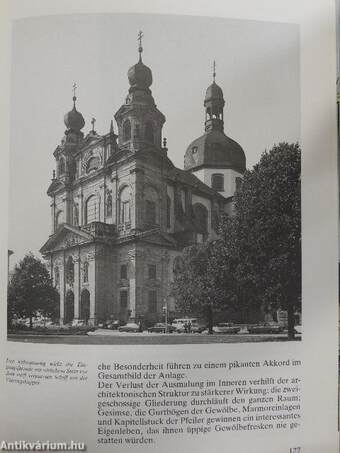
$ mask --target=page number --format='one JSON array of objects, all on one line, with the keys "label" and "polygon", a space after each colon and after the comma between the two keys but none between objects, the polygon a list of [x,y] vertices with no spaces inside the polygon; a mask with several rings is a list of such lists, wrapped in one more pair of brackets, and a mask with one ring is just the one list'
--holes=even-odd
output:
[{"label": "page number", "polygon": [[292,447],[294,448],[290,448],[290,453],[301,453],[301,447]]}]

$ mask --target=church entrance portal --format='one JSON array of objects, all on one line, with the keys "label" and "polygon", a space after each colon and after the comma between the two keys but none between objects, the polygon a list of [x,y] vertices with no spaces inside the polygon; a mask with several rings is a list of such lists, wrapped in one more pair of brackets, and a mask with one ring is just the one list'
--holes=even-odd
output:
[{"label": "church entrance portal", "polygon": [[65,304],[64,319],[64,323],[66,324],[70,322],[74,319],[74,295],[72,291],[70,290],[69,290],[66,295]]},{"label": "church entrance portal", "polygon": [[84,289],[81,294],[81,299],[80,314],[80,318],[85,321],[86,325],[87,324],[90,316],[90,294],[88,290],[86,289]]}]

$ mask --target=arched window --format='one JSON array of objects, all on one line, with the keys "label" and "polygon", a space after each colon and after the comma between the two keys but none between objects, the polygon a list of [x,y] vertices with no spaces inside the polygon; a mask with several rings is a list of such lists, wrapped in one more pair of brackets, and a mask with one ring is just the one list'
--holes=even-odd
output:
[{"label": "arched window", "polygon": [[87,262],[85,262],[83,266],[83,281],[84,283],[88,283],[89,279],[89,263]]},{"label": "arched window", "polygon": [[119,202],[119,221],[121,224],[125,224],[130,222],[130,191],[129,187],[125,186],[121,191],[120,193]]},{"label": "arched window", "polygon": [[159,199],[156,190],[151,187],[147,187],[144,194],[145,200],[145,223],[150,226],[159,224]]},{"label": "arched window", "polygon": [[63,157],[60,157],[59,161],[58,162],[58,175],[63,175],[65,172],[65,161]]},{"label": "arched window", "polygon": [[195,219],[195,223],[196,231],[204,235],[208,232],[208,211],[206,207],[200,203],[195,203],[193,206],[193,210]]},{"label": "arched window", "polygon": [[94,156],[89,159],[86,166],[86,172],[89,173],[92,171],[95,171],[99,166],[99,158],[98,156]]},{"label": "arched window", "polygon": [[222,174],[213,174],[211,177],[211,185],[213,189],[217,191],[222,192],[224,191],[224,175]]},{"label": "arched window", "polygon": [[145,139],[148,141],[153,143],[154,141],[154,130],[153,125],[150,121],[146,123],[145,130]]},{"label": "arched window", "polygon": [[85,204],[85,224],[89,224],[90,223],[98,220],[99,216],[98,208],[97,204],[97,200],[95,195],[91,195],[87,200]]},{"label": "arched window", "polygon": [[106,204],[106,213],[107,217],[111,217],[112,215],[112,195],[110,191],[107,195]]},{"label": "arched window", "polygon": [[70,256],[67,261],[66,270],[66,279],[69,284],[73,284],[74,280],[74,265],[73,258]]},{"label": "arched window", "polygon": [[131,124],[129,120],[126,120],[123,125],[123,141],[127,141],[131,139]]},{"label": "arched window", "polygon": [[57,265],[54,270],[54,281],[55,287],[59,287],[60,281],[60,275],[59,268]]},{"label": "arched window", "polygon": [[166,198],[167,206],[166,204],[167,214],[167,218],[166,216],[167,222],[167,228],[170,228],[171,226],[171,200],[169,196],[167,194],[167,200]]},{"label": "arched window", "polygon": [[135,124],[134,135],[136,138],[140,138],[140,126],[139,124]]}]

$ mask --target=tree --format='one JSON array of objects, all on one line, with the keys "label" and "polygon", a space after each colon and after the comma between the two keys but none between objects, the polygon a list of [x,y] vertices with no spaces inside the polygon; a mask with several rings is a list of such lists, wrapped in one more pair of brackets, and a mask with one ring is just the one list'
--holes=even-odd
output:
[{"label": "tree", "polygon": [[176,308],[186,314],[198,313],[202,314],[207,318],[209,333],[212,333],[214,310],[223,308],[233,301],[233,297],[232,290],[233,286],[229,284],[232,274],[227,271],[228,263],[224,256],[223,263],[223,267],[219,265],[222,261],[220,241],[215,241],[202,244],[198,244],[188,247],[183,250],[183,255],[176,260],[174,271],[174,281],[172,285],[172,294],[175,298],[176,302]]},{"label": "tree", "polygon": [[8,288],[8,321],[10,325],[14,317],[23,318],[29,318],[31,328],[33,324],[33,318],[41,314],[45,316],[56,317],[57,315],[59,303],[59,295],[57,291],[53,286],[49,273],[45,265],[38,259],[34,257],[32,253],[28,253],[16,266]]},{"label": "tree", "polygon": [[259,163],[250,171],[245,172],[242,185],[235,195],[235,215],[231,222],[222,225],[222,229],[225,245],[238,263],[236,267],[236,278],[245,294],[245,298],[260,306],[265,311],[281,308],[286,309],[288,313],[288,335],[290,339],[294,339],[294,312],[301,309],[301,189],[300,185],[301,157],[301,152],[298,144],[281,143],[263,154]]}]

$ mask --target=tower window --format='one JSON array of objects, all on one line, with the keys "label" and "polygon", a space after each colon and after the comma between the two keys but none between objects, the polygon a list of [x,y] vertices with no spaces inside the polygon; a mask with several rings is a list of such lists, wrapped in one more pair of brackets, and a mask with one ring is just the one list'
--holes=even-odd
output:
[{"label": "tower window", "polygon": [[136,138],[139,138],[140,136],[140,126],[139,124],[135,124],[135,130],[134,134]]},{"label": "tower window", "polygon": [[152,290],[148,292],[148,311],[151,313],[156,313],[157,311],[157,292],[154,290]]},{"label": "tower window", "polygon": [[123,129],[123,141],[127,141],[131,139],[131,124],[129,120],[127,120],[124,122]]},{"label": "tower window", "polygon": [[120,278],[123,279],[127,279],[127,266],[128,265],[125,264],[121,265],[120,270]]},{"label": "tower window", "polygon": [[196,146],[192,147],[192,153],[195,154],[197,153],[198,149],[198,148],[199,147]]},{"label": "tower window", "polygon": [[149,265],[148,266],[148,278],[151,279],[156,279],[156,266],[155,264],[151,264]]},{"label": "tower window", "polygon": [[63,175],[65,172],[65,161],[63,157],[62,156],[59,160],[58,165],[58,173],[59,175]]},{"label": "tower window", "polygon": [[145,128],[145,139],[148,141],[153,143],[154,141],[154,130],[153,126],[151,122],[147,122]]},{"label": "tower window", "polygon": [[217,191],[222,192],[224,191],[224,175],[222,174],[213,174],[211,178],[211,185],[213,189]]},{"label": "tower window", "polygon": [[89,172],[94,171],[99,167],[99,158],[95,156],[95,157],[90,158],[87,163],[86,168],[87,173],[91,173]]}]

